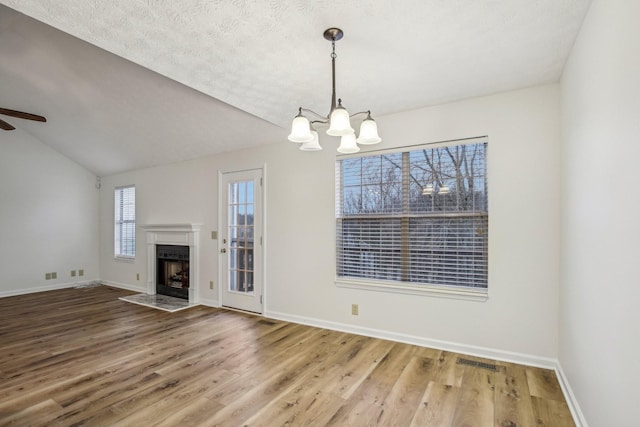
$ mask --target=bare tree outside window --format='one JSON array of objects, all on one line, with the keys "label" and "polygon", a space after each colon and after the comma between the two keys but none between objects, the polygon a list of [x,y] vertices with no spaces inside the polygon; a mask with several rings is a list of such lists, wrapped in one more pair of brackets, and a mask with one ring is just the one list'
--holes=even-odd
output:
[{"label": "bare tree outside window", "polygon": [[336,216],[337,236],[337,276],[344,278],[367,279],[422,284],[487,288],[487,239],[488,223],[486,165],[486,142],[454,145],[345,159],[337,161],[336,172],[339,191]]}]

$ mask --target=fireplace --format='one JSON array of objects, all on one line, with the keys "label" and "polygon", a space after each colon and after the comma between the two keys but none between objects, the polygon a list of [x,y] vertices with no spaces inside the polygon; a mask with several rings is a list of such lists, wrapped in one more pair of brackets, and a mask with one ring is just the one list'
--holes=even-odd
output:
[{"label": "fireplace", "polygon": [[189,246],[167,245],[156,245],[156,293],[185,299],[189,299]]},{"label": "fireplace", "polygon": [[188,300],[190,304],[198,304],[198,297],[199,269],[198,265],[199,255],[199,236],[200,224],[147,224],[140,226],[146,231],[147,251],[147,282],[146,293],[151,295],[156,293],[180,297]]}]

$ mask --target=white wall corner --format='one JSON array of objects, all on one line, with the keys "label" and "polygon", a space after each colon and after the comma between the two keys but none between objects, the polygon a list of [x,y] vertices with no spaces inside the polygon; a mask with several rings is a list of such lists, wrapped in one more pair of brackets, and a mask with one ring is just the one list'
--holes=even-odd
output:
[{"label": "white wall corner", "polygon": [[574,421],[577,427],[588,427],[588,425],[577,400],[573,392],[567,377],[566,376],[559,361],[556,361],[555,372],[563,392],[563,394],[571,412]]},{"label": "white wall corner", "polygon": [[202,305],[215,308],[219,308],[221,307],[218,300],[204,298],[200,297],[196,302],[197,303],[201,305]]}]

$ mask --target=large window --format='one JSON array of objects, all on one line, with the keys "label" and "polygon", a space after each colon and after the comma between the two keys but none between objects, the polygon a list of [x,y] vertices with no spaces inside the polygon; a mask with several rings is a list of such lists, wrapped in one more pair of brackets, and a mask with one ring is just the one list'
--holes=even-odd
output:
[{"label": "large window", "polygon": [[487,287],[488,210],[487,204],[486,155],[486,138],[468,140],[430,145],[405,151],[389,151],[338,160],[336,166],[337,201],[336,205],[337,273],[339,282],[354,282],[401,287],[484,291]]},{"label": "large window", "polygon": [[135,217],[135,186],[115,188],[115,204],[114,251],[116,257],[129,258],[135,257],[135,242],[136,238],[135,227],[136,222]]}]

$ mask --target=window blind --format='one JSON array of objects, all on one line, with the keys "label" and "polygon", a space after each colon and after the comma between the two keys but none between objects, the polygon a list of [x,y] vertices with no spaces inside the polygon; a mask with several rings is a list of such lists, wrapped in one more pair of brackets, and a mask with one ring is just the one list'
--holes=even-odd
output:
[{"label": "window blind", "polygon": [[136,235],[135,230],[135,186],[115,188],[115,220],[114,251],[116,256],[127,257],[135,257],[135,246]]},{"label": "window blind", "polygon": [[372,154],[338,160],[336,164],[336,260],[338,278],[389,281],[404,283],[481,288],[487,288],[488,216],[486,166],[486,140],[476,140],[441,146],[430,146],[412,150]]}]

